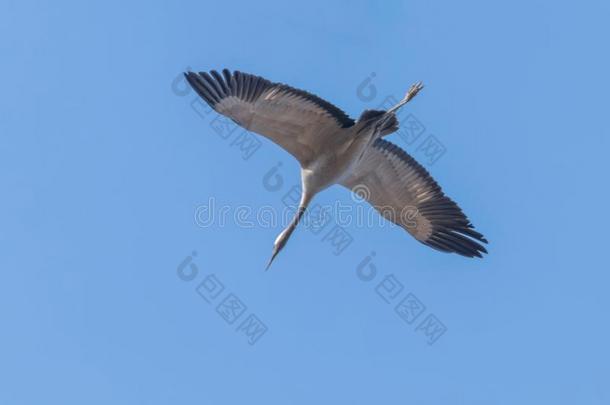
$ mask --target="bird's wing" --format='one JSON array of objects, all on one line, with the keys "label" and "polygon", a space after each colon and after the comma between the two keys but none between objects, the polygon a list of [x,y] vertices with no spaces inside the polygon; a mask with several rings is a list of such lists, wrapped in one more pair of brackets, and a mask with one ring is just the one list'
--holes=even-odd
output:
[{"label": "bird's wing", "polygon": [[480,233],[474,230],[470,222],[456,203],[444,194],[440,187],[427,171],[408,154],[398,146],[384,139],[377,139],[365,153],[353,172],[342,184],[364,198],[380,212],[382,216],[404,228],[419,241],[440,251],[453,252],[469,257],[481,257],[481,253],[487,253],[486,249],[480,244],[488,242]]},{"label": "bird's wing", "polygon": [[341,110],[328,102],[310,93],[277,83],[273,83],[260,77],[236,71],[232,73],[225,68],[220,75],[217,71],[195,73],[191,72],[185,73],[186,79],[196,91],[214,110],[228,117],[244,128],[265,136],[285,149],[302,163],[310,160],[320,152],[325,143],[325,138],[341,129],[354,125],[354,121]]}]

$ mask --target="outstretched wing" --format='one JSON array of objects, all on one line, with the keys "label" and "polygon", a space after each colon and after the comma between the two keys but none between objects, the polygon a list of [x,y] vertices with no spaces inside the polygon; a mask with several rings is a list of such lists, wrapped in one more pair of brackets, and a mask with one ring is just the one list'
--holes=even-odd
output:
[{"label": "outstretched wing", "polygon": [[273,83],[260,77],[236,71],[232,73],[224,68],[222,75],[215,71],[195,73],[191,72],[185,73],[186,79],[196,91],[214,110],[228,117],[244,128],[265,136],[285,149],[302,163],[309,161],[321,151],[326,137],[334,135],[341,129],[354,125],[354,121],[338,108],[326,101],[305,91],[296,89],[283,84]]},{"label": "outstretched wing", "polygon": [[445,195],[440,187],[427,171],[408,154],[394,143],[381,139],[377,139],[358,164],[351,176],[341,184],[365,198],[386,218],[401,226],[422,243],[444,252],[454,252],[467,257],[482,257],[480,253],[487,253],[486,249],[480,244],[488,242],[480,233],[474,230],[469,220],[455,202]]}]

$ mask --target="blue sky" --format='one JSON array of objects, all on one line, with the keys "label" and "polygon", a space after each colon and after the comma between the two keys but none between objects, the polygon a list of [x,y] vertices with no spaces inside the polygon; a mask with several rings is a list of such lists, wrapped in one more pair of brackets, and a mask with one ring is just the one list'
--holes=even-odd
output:
[{"label": "blue sky", "polygon": [[[389,401],[422,404],[610,404],[608,329],[607,214],[608,135],[607,124],[609,10],[607,2],[528,1],[396,2],[349,1],[267,2],[39,2],[5,0],[0,5],[1,94],[0,99],[0,266],[3,275],[0,285],[0,404],[165,404],[169,403],[366,404]],[[389,137],[423,162],[426,156],[419,145],[433,135],[444,153],[426,166],[492,243],[483,261],[431,251],[397,228],[342,226],[350,242],[340,252],[328,236],[334,223],[318,232],[301,226],[268,272],[263,271],[280,226],[243,226],[231,220],[202,227],[195,214],[212,198],[220,206],[282,209],[284,197],[299,179],[296,161],[264,138],[253,154],[244,152],[238,133],[223,133],[178,78],[189,67],[196,70],[234,68],[315,92],[354,116],[392,96],[400,97],[413,82],[423,80],[427,87],[403,111],[423,127],[421,136],[409,144],[398,133]],[[317,197],[316,203],[357,205],[348,191],[336,186]],[[397,307],[405,300],[419,304],[416,319],[401,319]],[[235,317],[223,310],[224,303],[237,303]],[[429,321],[440,328],[428,334]]]}]

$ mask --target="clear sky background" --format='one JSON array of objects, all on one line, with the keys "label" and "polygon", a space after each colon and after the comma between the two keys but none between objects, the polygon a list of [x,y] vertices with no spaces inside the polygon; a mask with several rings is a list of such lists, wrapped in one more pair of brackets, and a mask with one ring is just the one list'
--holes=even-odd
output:
[{"label": "clear sky background", "polygon": [[[608,238],[608,47],[610,7],[605,1],[419,2],[327,1],[287,2],[160,2],[56,2],[4,0],[0,3],[0,275],[0,404],[360,404],[383,403],[442,404],[610,404],[607,247]],[[283,208],[282,198],[299,179],[297,164],[288,154],[262,137],[260,148],[246,160],[234,133],[224,139],[177,76],[188,67],[198,70],[229,68],[253,73],[314,92],[354,116],[392,96],[400,97],[414,81],[423,80],[427,88],[405,109],[426,128],[421,138],[408,146],[398,134],[389,137],[424,163],[420,142],[432,134],[446,152],[427,168],[490,241],[488,257],[474,260],[432,251],[398,228],[343,226],[352,241],[339,255],[327,236],[333,224],[319,233],[300,227],[268,273],[263,270],[281,226],[239,226],[231,217],[224,225],[198,226],[194,212],[213,197],[218,205]],[[359,205],[338,185],[317,197],[316,203]],[[405,297],[416,297],[424,308],[416,319],[403,320],[395,310]],[[247,307],[234,320],[222,308],[229,301]],[[427,334],[426,321],[442,323],[444,333]],[[273,186],[264,176],[281,162]],[[387,294],[388,279],[404,287]]]}]

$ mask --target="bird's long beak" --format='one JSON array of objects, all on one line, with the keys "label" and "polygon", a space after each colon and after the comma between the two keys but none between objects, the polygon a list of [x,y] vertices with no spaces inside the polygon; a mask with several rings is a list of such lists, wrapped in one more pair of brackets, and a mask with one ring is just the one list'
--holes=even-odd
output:
[{"label": "bird's long beak", "polygon": [[277,245],[274,245],[274,249],[273,250],[272,255],[266,267],[265,271],[267,271],[271,265],[273,261],[277,255],[279,253],[280,249],[278,249]]}]

